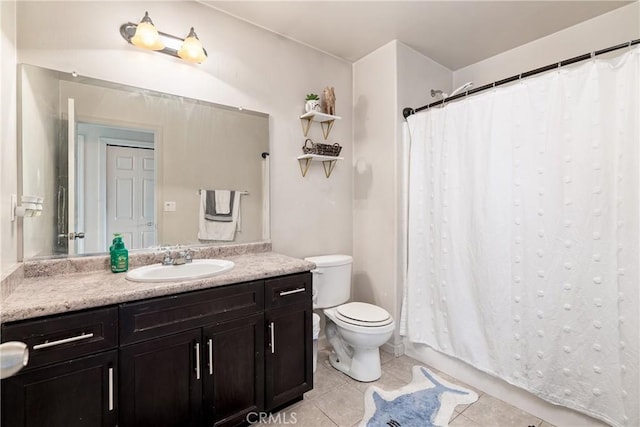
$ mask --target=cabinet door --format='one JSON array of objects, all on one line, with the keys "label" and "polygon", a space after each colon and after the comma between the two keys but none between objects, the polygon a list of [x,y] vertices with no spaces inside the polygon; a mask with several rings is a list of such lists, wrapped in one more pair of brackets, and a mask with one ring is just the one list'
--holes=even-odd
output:
[{"label": "cabinet door", "polygon": [[251,316],[214,325],[204,328],[204,401],[206,425],[225,426],[234,426],[244,422],[248,413],[262,410],[264,401],[264,315],[261,313]]},{"label": "cabinet door", "polygon": [[266,374],[266,409],[271,410],[302,396],[303,393],[312,389],[313,385],[312,358],[312,309],[310,301],[286,306],[281,308],[265,311],[265,319],[267,335],[267,345],[265,358]]},{"label": "cabinet door", "polygon": [[36,427],[113,426],[117,425],[116,399],[117,363],[117,352],[116,350],[31,370],[2,381],[2,425],[8,427]]},{"label": "cabinet door", "polygon": [[201,340],[201,329],[197,329],[152,340],[126,347],[120,349],[121,380],[120,385],[120,426],[152,426],[156,427],[169,426],[194,426],[200,424],[202,403]]}]

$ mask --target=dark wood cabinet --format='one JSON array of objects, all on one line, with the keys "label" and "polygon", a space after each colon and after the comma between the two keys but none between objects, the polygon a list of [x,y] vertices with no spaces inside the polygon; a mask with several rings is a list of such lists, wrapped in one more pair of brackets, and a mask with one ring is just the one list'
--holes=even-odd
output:
[{"label": "dark wood cabinet", "polygon": [[246,424],[248,414],[277,408],[302,398],[303,393],[312,388],[312,340],[311,273],[301,273],[271,279],[231,285],[55,316],[2,325],[2,341],[16,340],[28,343],[32,359],[23,372],[2,381],[2,426],[136,426],[208,426],[224,427]]},{"label": "dark wood cabinet", "polygon": [[311,275],[307,273],[269,280],[265,281],[265,290],[267,306],[265,313],[265,320],[267,332],[267,343],[265,359],[265,409],[273,410],[302,396],[306,392],[313,388],[313,379]]},{"label": "dark wood cabinet", "polygon": [[203,333],[205,350],[204,395],[206,426],[234,426],[244,422],[248,413],[261,411],[264,407],[264,315],[260,313],[252,316],[222,323],[204,328]]},{"label": "dark wood cabinet", "polygon": [[311,390],[313,385],[312,350],[312,345],[307,343],[312,343],[312,310],[310,304],[302,303],[268,311],[265,315],[268,334],[268,345],[265,358],[266,376],[266,410],[272,410],[301,396],[305,392]]},{"label": "dark wood cabinet", "polygon": [[2,325],[2,341],[21,341],[27,343],[29,350],[29,364],[17,375],[1,381],[2,426],[19,427],[34,426],[116,426],[118,419],[118,407],[117,384],[118,380],[117,335],[117,307],[104,308]]},{"label": "dark wood cabinet", "polygon": [[89,427],[117,425],[117,351],[113,350],[96,355],[28,370],[16,376],[2,380],[2,427],[71,427],[82,426]]},{"label": "dark wood cabinet", "polygon": [[166,337],[158,338],[126,347],[120,349],[120,364],[121,368],[120,387],[120,426],[149,426],[160,427],[199,426],[201,421],[202,375],[200,363],[201,355],[201,337],[200,328]]}]

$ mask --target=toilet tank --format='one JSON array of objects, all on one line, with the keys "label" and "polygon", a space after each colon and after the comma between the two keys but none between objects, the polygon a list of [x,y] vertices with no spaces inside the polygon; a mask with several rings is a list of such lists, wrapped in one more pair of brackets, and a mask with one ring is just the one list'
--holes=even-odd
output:
[{"label": "toilet tank", "polygon": [[347,255],[325,255],[304,258],[306,260],[316,264],[316,269],[312,270],[313,276],[314,308],[327,308],[340,305],[348,301],[351,296],[351,289],[352,257]]}]

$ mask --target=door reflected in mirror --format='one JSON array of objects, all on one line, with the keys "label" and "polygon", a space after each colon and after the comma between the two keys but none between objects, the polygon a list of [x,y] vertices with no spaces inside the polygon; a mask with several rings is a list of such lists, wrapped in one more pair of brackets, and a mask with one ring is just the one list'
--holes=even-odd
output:
[{"label": "door reflected in mirror", "polygon": [[[26,218],[23,223],[23,259],[107,252],[114,233],[121,233],[128,248],[132,249],[181,244],[222,244],[264,241],[269,239],[269,196],[268,156],[261,155],[269,150],[268,115],[82,77],[22,64],[20,68],[20,118],[22,165],[22,193],[44,197],[44,211],[40,217]],[[223,241],[198,240],[202,202],[200,189],[236,191],[241,200],[233,233]]]},{"label": "door reflected in mirror", "polygon": [[84,239],[75,239],[76,253],[94,253],[103,251],[109,246],[113,233],[120,233],[127,247],[133,249],[150,247],[156,245],[155,196],[155,169],[154,133],[143,129],[127,129],[111,126],[79,122],[77,128],[75,165],[76,171],[76,201],[77,229],[84,233]]}]

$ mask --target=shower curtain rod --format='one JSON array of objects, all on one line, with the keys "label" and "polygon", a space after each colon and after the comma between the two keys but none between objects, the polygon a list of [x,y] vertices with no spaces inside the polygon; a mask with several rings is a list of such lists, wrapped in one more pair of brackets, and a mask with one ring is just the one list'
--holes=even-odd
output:
[{"label": "shower curtain rod", "polygon": [[596,56],[632,46],[640,43],[640,39],[636,39],[631,41],[586,54],[581,55],[516,75],[476,88],[455,95],[429,104],[415,109],[409,107],[403,108],[403,115],[405,119],[411,115],[424,110],[437,106],[443,105],[448,102],[489,89],[505,84],[538,74],[568,65],[590,59]]}]

